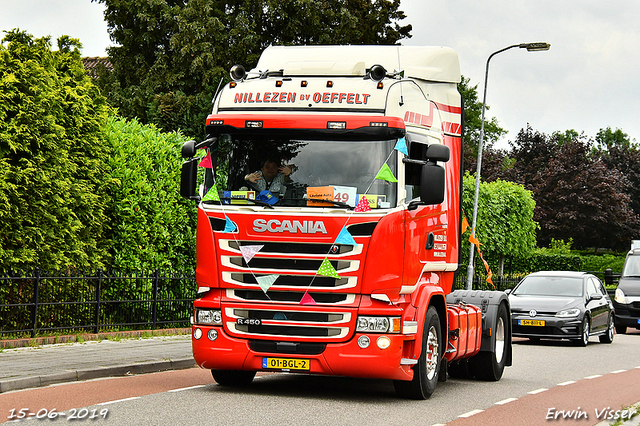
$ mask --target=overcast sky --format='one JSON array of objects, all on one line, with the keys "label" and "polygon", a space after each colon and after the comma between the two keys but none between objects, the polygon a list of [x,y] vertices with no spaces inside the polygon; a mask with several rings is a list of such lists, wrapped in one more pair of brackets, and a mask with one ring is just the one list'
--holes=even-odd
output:
[{"label": "overcast sky", "polygon": [[[492,52],[514,44],[543,41],[551,44],[551,50],[544,52],[530,52],[516,48],[498,54],[491,60],[487,92],[488,116],[495,116],[502,127],[510,131],[499,146],[504,148],[528,122],[533,129],[546,133],[573,129],[592,137],[603,127],[620,128],[632,138],[640,141],[640,82],[637,76],[640,65],[640,2],[629,0],[536,0],[401,0],[401,8],[408,15],[402,24],[413,24],[412,38],[402,42],[406,45],[447,45],[459,53],[462,74],[470,78],[473,85],[478,85],[479,98],[482,99],[486,61]],[[105,49],[111,44],[103,17],[103,6],[87,0],[0,0],[0,31],[18,27],[38,37],[50,35],[55,47],[55,39],[64,34],[81,39],[84,56],[106,56]]]}]

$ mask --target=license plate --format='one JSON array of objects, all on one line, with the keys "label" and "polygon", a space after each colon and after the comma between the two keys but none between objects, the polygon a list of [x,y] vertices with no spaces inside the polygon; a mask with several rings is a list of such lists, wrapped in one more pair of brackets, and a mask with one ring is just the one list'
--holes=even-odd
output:
[{"label": "license plate", "polygon": [[262,367],[266,369],[294,370],[310,370],[310,359],[298,359],[276,358],[263,358]]},{"label": "license plate", "polygon": [[545,321],[543,320],[535,320],[521,319],[523,320],[518,320],[518,324],[524,326],[545,326]]}]

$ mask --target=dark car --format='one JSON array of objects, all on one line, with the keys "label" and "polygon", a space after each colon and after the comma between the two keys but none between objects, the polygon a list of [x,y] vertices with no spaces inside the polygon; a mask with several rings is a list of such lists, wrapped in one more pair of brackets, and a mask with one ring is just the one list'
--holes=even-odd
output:
[{"label": "dark car", "polygon": [[532,339],[569,339],[581,346],[587,346],[590,336],[598,335],[601,342],[612,343],[614,336],[615,318],[613,305],[601,281],[594,275],[580,272],[551,271],[553,272],[536,272],[525,277],[509,294],[512,316],[512,335],[516,337],[526,337]]},{"label": "dark car", "polygon": [[627,255],[615,294],[614,301],[614,307],[616,315],[616,331],[621,334],[625,333],[629,326],[640,330],[640,249],[635,249],[631,250]]}]

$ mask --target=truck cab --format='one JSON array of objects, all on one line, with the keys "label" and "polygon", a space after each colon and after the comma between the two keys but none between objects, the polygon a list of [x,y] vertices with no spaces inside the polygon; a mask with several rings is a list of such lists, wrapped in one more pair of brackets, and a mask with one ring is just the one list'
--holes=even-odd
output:
[{"label": "truck cab", "polygon": [[455,273],[459,266],[461,210],[462,104],[456,85],[461,79],[456,52],[444,47],[369,46],[306,46],[302,47],[268,47],[254,69],[248,72],[238,65],[231,70],[232,79],[214,99],[213,109],[206,121],[207,138],[199,143],[189,142],[183,147],[182,196],[198,202],[196,278],[199,296],[194,303],[193,350],[196,363],[210,370],[218,384],[233,386],[250,382],[257,371],[281,371],[392,379],[399,395],[421,400],[433,394],[437,381],[446,379],[447,369],[496,381],[512,360],[508,298],[500,292],[452,292]]}]

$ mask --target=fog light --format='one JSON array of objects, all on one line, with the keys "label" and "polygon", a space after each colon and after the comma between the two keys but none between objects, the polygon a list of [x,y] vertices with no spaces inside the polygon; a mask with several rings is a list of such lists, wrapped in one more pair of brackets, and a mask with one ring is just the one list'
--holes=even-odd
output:
[{"label": "fog light", "polygon": [[358,340],[358,345],[363,349],[367,348],[370,344],[370,339],[366,336],[360,336]]},{"label": "fog light", "polygon": [[207,334],[208,339],[211,341],[215,341],[218,337],[218,333],[216,329],[210,329]]},{"label": "fog light", "polygon": [[381,349],[385,349],[389,348],[390,344],[391,343],[389,338],[385,336],[382,336],[377,339],[377,346]]},{"label": "fog light", "polygon": [[200,328],[196,328],[194,331],[193,336],[196,340],[198,340],[202,337],[203,333],[201,329]]}]

